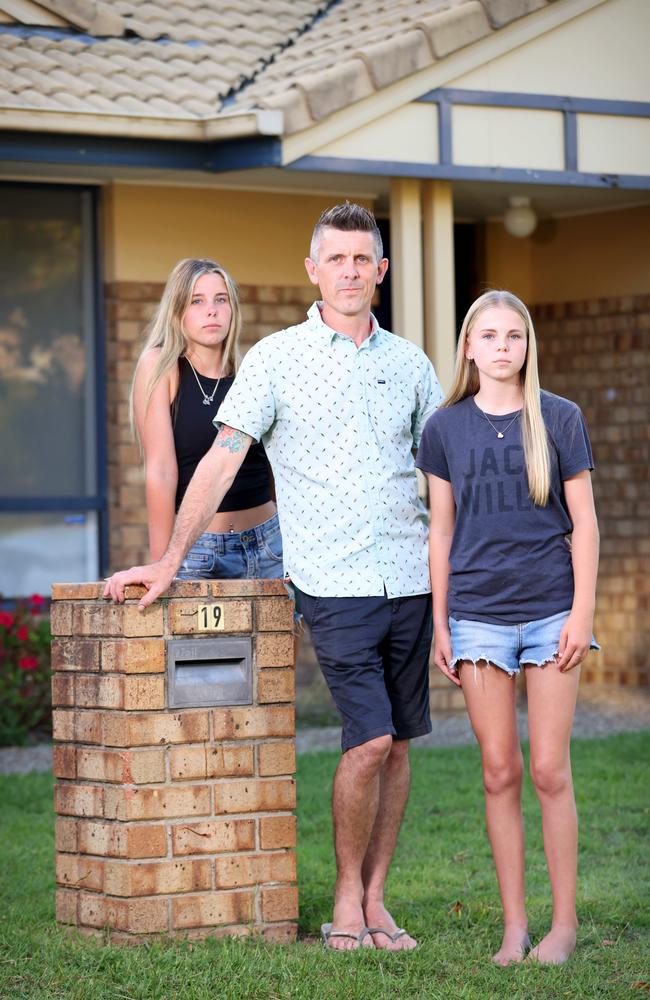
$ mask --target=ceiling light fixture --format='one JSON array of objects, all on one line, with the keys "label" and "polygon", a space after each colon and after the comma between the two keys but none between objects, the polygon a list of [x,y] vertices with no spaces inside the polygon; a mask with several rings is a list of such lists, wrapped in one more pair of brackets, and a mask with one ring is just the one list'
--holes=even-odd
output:
[{"label": "ceiling light fixture", "polygon": [[534,231],[537,225],[537,216],[531,205],[531,201],[529,197],[513,196],[509,198],[509,206],[503,217],[503,223],[507,232],[514,237],[523,238],[530,236]]}]

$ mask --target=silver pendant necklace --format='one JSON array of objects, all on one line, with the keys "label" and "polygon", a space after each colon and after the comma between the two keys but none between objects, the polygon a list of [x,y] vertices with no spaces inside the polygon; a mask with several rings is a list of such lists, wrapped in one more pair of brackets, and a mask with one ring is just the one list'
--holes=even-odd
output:
[{"label": "silver pendant necklace", "polygon": [[518,411],[501,432],[493,423],[484,411],[482,411],[477,405],[477,408],[482,415],[487,421],[496,433],[498,439],[503,439],[505,434],[509,428],[515,421],[520,415],[521,411]]},{"label": "silver pendant necklace", "polygon": [[185,356],[193,373],[203,398],[202,402],[204,406],[208,406],[212,404],[220,382],[223,372],[223,368],[217,380],[215,387],[210,395],[206,394],[199,379],[198,375],[188,356]]}]

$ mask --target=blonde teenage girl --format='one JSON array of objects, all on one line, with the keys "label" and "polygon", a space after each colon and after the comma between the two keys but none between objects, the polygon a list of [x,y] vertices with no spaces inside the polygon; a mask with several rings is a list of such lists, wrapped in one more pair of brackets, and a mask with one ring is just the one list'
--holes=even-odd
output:
[{"label": "blonde teenage girl", "polygon": [[487,824],[504,913],[504,938],[493,960],[502,965],[521,961],[530,946],[524,892],[524,837],[521,806],[522,758],[516,723],[514,677],[523,667],[526,675],[532,780],[541,805],[544,843],[553,899],[552,927],[529,955],[543,963],[564,963],[576,946],[577,821],[570,762],[570,741],[581,663],[590,647],[598,649],[592,634],[598,554],[598,533],[591,486],[592,453],[582,414],[574,403],[539,389],[534,328],[526,306],[508,291],[489,291],[472,304],[461,328],[453,387],[443,405],[426,424],[416,463],[428,476],[431,507],[430,556],[434,619],[435,663],[443,673],[462,688],[469,716],[481,750]]},{"label": "blonde teenage girl", "polygon": [[[135,372],[131,395],[131,418],[144,451],[150,552],[152,560],[159,560],[169,543],[175,517],[194,470],[213,443],[216,431],[212,421],[236,375],[241,318],[236,286],[227,272],[212,259],[182,259],[171,272]],[[282,545],[268,462],[262,444],[252,444],[233,483],[208,526],[186,556],[178,576],[197,578],[269,578],[282,576]]]}]

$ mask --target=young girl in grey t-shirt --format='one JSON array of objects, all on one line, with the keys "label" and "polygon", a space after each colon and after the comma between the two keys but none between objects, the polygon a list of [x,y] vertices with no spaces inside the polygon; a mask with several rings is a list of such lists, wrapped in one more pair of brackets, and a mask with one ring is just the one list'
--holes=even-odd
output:
[{"label": "young girl in grey t-shirt", "polygon": [[462,688],[469,716],[481,749],[487,821],[504,914],[503,940],[492,960],[502,965],[523,960],[529,948],[524,888],[524,841],[521,799],[523,764],[517,729],[514,678],[523,666],[526,676],[532,777],[542,810],[544,841],[553,898],[551,930],[528,954],[543,963],[560,964],[574,951],[576,938],[577,821],[570,762],[570,737],[579,681],[579,666],[590,648],[598,648],[592,634],[598,554],[598,532],[590,478],[593,461],[587,431],[579,408],[569,401],[540,390],[534,329],[527,307],[509,291],[489,291],[471,305],[460,332],[453,389],[426,425],[416,463],[428,476],[431,509],[430,558],[434,621],[435,663],[447,677]]}]

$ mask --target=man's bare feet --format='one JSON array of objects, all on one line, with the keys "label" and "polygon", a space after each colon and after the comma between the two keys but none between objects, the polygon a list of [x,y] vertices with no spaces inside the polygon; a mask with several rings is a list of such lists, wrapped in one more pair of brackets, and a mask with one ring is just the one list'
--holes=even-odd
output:
[{"label": "man's bare feet", "polygon": [[335,903],[331,927],[333,931],[350,933],[351,937],[338,937],[333,935],[329,937],[328,946],[333,950],[355,950],[361,947],[374,948],[372,936],[366,934],[360,943],[358,938],[365,926],[364,914],[360,903],[356,900],[340,898]]},{"label": "man's bare feet", "polygon": [[[381,901],[369,901],[364,904],[363,910],[368,928],[377,930],[372,936],[375,947],[380,950],[398,951],[403,950],[413,950],[417,945],[417,941],[406,933],[397,935],[399,929],[394,920]],[[391,940],[392,936],[396,939]]]},{"label": "man's bare feet", "polygon": [[555,925],[549,932],[529,954],[527,959],[546,964],[564,964],[576,948],[576,927],[563,925]]},{"label": "man's bare feet", "polygon": [[516,926],[505,926],[500,950],[492,956],[492,961],[501,966],[505,967],[512,963],[518,963],[524,960],[526,951],[531,946],[526,927]]}]

